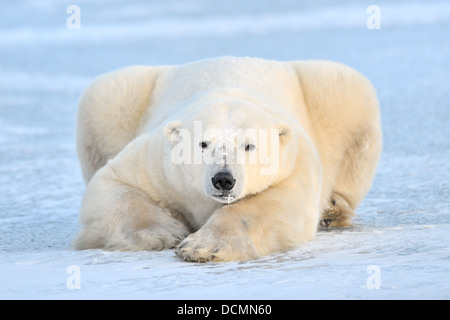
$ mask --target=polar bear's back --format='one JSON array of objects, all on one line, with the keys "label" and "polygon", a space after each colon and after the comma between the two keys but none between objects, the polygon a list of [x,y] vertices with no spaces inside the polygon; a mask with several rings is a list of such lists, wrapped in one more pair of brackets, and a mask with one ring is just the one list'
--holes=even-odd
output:
[{"label": "polar bear's back", "polygon": [[238,88],[268,104],[281,105],[294,102],[292,94],[299,90],[296,76],[291,67],[282,62],[270,60],[265,60],[257,58],[222,57],[218,58],[202,60],[173,68],[164,73],[158,80],[158,94],[164,99],[160,100],[160,105],[173,105],[185,100],[194,95],[200,92],[206,92],[212,90],[226,88]]},{"label": "polar bear's back", "polygon": [[[254,96],[265,104],[274,106],[286,112],[302,124],[314,140],[320,139],[324,141],[338,140],[349,132],[358,132],[358,126],[379,125],[378,105],[375,93],[369,81],[353,69],[338,63],[323,61],[308,61],[282,62],[248,58],[223,57],[221,58],[204,60],[176,67],[163,66],[159,67],[139,66],[129,67],[100,76],[86,89],[80,101],[77,128],[77,149],[85,181],[88,182],[94,173],[122,150],[125,146],[145,129],[155,128],[177,111],[177,107],[184,101],[197,93],[220,88],[238,88]],[[313,118],[314,126],[319,127],[322,137],[316,137],[309,123],[309,117]],[[318,143],[328,149],[326,143]],[[336,146],[342,142],[336,141]]]},{"label": "polar bear's back", "polygon": [[88,182],[95,172],[116,155],[132,140],[143,131],[154,129],[179,110],[175,109],[184,101],[201,92],[224,88],[238,88],[253,95],[258,99],[273,105],[293,106],[295,102],[292,92],[299,89],[296,83],[296,76],[290,67],[280,62],[249,58],[222,57],[220,58],[203,60],[175,67],[169,66],[152,67],[148,66],[135,66],[122,69],[102,75],[95,79],[85,91],[79,103],[77,130],[77,149],[85,181]]}]

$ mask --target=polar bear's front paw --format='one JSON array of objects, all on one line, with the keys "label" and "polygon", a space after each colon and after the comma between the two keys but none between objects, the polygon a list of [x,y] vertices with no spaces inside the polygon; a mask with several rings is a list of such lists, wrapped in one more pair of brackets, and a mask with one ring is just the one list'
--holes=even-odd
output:
[{"label": "polar bear's front paw", "polygon": [[147,250],[151,251],[155,250],[158,251],[173,248],[181,242],[185,237],[189,235],[189,232],[185,225],[178,221],[174,219],[170,219],[169,221],[165,221],[165,225],[157,224],[148,227],[141,230],[137,231],[133,239],[135,250]]},{"label": "polar bear's front paw", "polygon": [[174,248],[182,240],[187,236],[188,232],[187,229],[185,232],[181,230],[177,232],[169,232],[166,230],[154,230],[151,228],[138,231],[135,238],[135,250],[140,250],[157,251]]},{"label": "polar bear's front paw", "polygon": [[[174,248],[178,244],[190,233],[186,226],[181,222],[171,217],[167,216],[168,217],[159,217],[161,221],[155,221],[149,225],[135,226],[134,228],[128,224],[124,224],[111,232],[108,238],[104,239],[104,244],[95,246],[109,250],[132,251],[157,251]],[[78,248],[83,249],[93,247],[93,244],[84,244],[78,241]],[[83,236],[79,239],[83,240]]]},{"label": "polar bear's front paw", "polygon": [[223,261],[246,260],[253,259],[259,256],[249,236],[244,233],[234,232],[228,232],[222,229],[209,226],[204,226],[200,230],[184,239],[176,248],[175,253],[180,257],[189,262],[207,262],[211,261],[218,262]]},{"label": "polar bear's front paw", "polygon": [[223,253],[223,245],[218,241],[209,241],[206,243],[197,235],[191,235],[183,240],[176,248],[175,253],[180,257],[187,261],[192,262],[198,262],[219,261],[224,260],[221,257]]}]

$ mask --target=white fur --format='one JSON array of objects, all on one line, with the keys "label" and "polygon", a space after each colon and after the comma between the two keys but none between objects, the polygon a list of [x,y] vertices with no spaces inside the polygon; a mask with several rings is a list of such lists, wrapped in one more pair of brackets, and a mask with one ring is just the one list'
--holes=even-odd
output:
[{"label": "white fur", "polygon": [[[250,259],[293,247],[314,237],[321,218],[332,221],[331,225],[348,225],[352,214],[369,189],[374,176],[381,150],[380,116],[375,92],[368,80],[354,70],[341,64],[324,61],[277,62],[258,59],[226,57],[196,62],[182,66],[130,67],[98,77],[86,90],[80,102],[78,121],[78,152],[85,180],[88,184],[80,214],[82,229],[75,242],[76,249],[101,248],[113,250],[158,250],[175,247],[178,255],[189,261],[221,261]],[[263,139],[249,135],[241,135],[247,129],[269,132],[275,128],[279,133],[266,150],[274,156],[267,164],[249,163],[249,159],[262,148]],[[235,187],[226,193],[212,186],[212,177],[225,170],[234,177]],[[191,159],[200,154],[200,162],[185,163],[187,150]],[[278,169],[271,174],[262,174],[262,169],[274,168]],[[177,148],[188,141],[190,145],[181,152]],[[248,160],[244,163],[235,160],[240,156]],[[206,156],[217,161],[205,163]],[[208,142],[207,148],[200,147],[202,142]]]}]

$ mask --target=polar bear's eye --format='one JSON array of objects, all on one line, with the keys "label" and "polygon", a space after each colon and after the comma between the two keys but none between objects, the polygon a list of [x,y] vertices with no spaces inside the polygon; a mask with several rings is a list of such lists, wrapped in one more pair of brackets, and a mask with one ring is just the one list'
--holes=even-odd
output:
[{"label": "polar bear's eye", "polygon": [[245,149],[245,151],[250,151],[255,149],[255,145],[253,144],[246,144]]},{"label": "polar bear's eye", "polygon": [[199,144],[202,149],[203,149],[207,148],[208,144],[207,142],[203,141],[201,142],[199,143],[201,144]]}]

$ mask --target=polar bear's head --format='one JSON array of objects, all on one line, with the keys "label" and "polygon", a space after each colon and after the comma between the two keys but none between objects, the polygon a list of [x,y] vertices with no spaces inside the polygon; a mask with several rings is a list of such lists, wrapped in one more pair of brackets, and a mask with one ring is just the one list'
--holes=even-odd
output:
[{"label": "polar bear's head", "polygon": [[293,131],[291,126],[262,110],[259,106],[244,100],[232,98],[209,101],[196,107],[183,119],[168,122],[163,129],[170,148],[170,158],[174,167],[174,171],[184,188],[194,188],[218,202],[228,204],[249,195],[255,194],[262,191],[278,181],[291,172],[296,156],[296,139],[292,139]]}]

